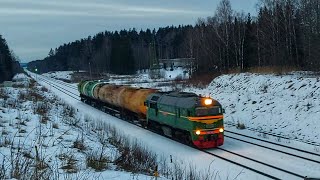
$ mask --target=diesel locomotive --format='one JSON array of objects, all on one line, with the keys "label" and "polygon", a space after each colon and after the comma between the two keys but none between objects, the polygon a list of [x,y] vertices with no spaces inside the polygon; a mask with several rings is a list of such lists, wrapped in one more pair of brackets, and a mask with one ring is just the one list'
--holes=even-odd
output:
[{"label": "diesel locomotive", "polygon": [[211,148],[223,145],[224,141],[224,134],[223,111],[221,104],[216,100],[206,97],[199,96],[194,93],[182,92],[161,92],[156,89],[148,88],[136,88],[128,86],[109,84],[105,82],[97,81],[83,81],[77,85],[82,101],[90,105],[100,109],[112,115],[116,115],[123,119],[136,122],[142,126],[179,141],[199,148]]}]

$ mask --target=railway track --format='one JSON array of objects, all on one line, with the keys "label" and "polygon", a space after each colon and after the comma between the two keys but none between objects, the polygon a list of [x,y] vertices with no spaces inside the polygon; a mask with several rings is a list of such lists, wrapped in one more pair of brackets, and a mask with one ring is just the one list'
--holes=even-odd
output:
[{"label": "railway track", "polygon": [[[217,149],[225,152],[231,155],[237,156],[242,158],[243,159],[251,161],[254,163],[262,165],[268,168],[270,168],[277,171],[291,175],[292,177],[304,179],[305,177],[305,176],[295,173],[291,171],[286,170],[282,168],[277,167],[263,162],[252,158],[248,157],[242,155],[225,149],[218,147]],[[271,179],[279,180],[284,179],[275,175],[271,175],[263,171],[256,169],[251,166],[245,165],[234,160],[228,159],[230,158],[225,158],[224,156],[218,155],[215,153],[204,150],[198,149],[199,150],[203,152],[219,158],[226,161],[244,168],[254,172],[258,174],[262,175]],[[266,169],[264,168],[263,168],[264,170]]]},{"label": "railway track", "polygon": [[51,81],[45,78],[41,77],[36,77],[39,79],[44,82],[50,86],[51,86],[61,92],[73,98],[74,99],[79,100],[80,102],[80,98],[79,95],[72,92],[67,89],[57,85],[58,84],[65,85],[64,84],[56,82],[54,83],[58,83],[57,84],[51,83]]},{"label": "railway track", "polygon": [[[251,131],[257,132],[265,135],[269,135],[274,137],[288,140],[293,140],[293,139],[280,134],[273,133],[269,132],[262,131],[255,128],[247,127],[245,128]],[[320,146],[320,143],[312,141],[308,141],[301,139],[295,139],[295,141],[299,141],[304,143],[316,146]],[[225,124],[236,127],[237,125],[238,124],[227,122]],[[232,133],[231,131],[228,132]]]},{"label": "railway track", "polygon": [[[295,179],[304,179],[305,176],[270,164],[257,160],[223,148],[218,147],[212,152],[205,150],[198,149],[198,150],[228,162],[244,168],[261,175],[271,179],[283,179],[282,176],[274,175],[267,173],[260,169],[272,169],[277,172],[281,174],[286,174]],[[78,95],[63,87],[67,85],[63,82],[59,81],[41,77],[37,77],[42,81],[50,85],[54,88],[76,100],[81,102]],[[304,159],[304,160],[316,163],[320,163],[320,161],[305,157],[295,154],[269,147],[238,138],[226,135],[226,137],[246,143],[264,148],[281,153],[298,158]],[[252,137],[238,133],[229,131],[225,132],[236,135],[254,139],[263,142],[272,144],[276,146],[294,149],[296,151],[305,153],[320,157],[320,155],[315,153],[279,144],[279,143],[270,142],[262,139]],[[250,166],[233,159],[241,159],[246,161],[250,161],[252,163],[256,165]],[[235,158],[226,158],[225,156],[219,155],[218,151],[228,154],[232,157],[237,157]],[[69,85],[68,88],[72,88],[74,90],[78,89]],[[254,168],[255,166],[263,167],[265,168]],[[128,122],[135,125],[138,125],[134,123]]]},{"label": "railway track", "polygon": [[[225,130],[225,137],[239,141],[261,147],[267,149],[275,151],[292,156],[302,159],[314,162],[320,164],[320,160],[317,160],[314,158],[318,158],[320,159],[320,154],[318,154],[314,152],[308,151],[301,149],[289,146],[284,145],[279,143],[277,143],[254,137],[231,131]],[[262,142],[265,144],[269,144],[274,146],[275,147],[280,147],[283,149],[287,149],[293,151],[295,151],[295,153],[283,151],[266,145],[262,145],[262,143],[260,142]],[[301,154],[312,156],[312,158],[303,156]],[[239,137],[237,137],[228,135],[229,133],[235,135]],[[245,140],[243,138],[250,139],[251,141]],[[252,142],[252,141],[253,140],[257,142]]]},{"label": "railway track", "polygon": [[56,80],[56,79],[44,76],[41,76],[40,78],[48,80],[49,82],[52,81],[56,82],[57,83],[68,87],[72,89],[77,90],[77,87],[73,86],[72,84],[68,83],[65,82],[60,80]]}]

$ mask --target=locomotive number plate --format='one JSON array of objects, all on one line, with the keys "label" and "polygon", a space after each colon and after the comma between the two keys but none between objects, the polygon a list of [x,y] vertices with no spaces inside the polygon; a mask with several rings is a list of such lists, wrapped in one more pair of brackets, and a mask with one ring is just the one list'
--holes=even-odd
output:
[{"label": "locomotive number plate", "polygon": [[214,128],[214,124],[206,124],[205,127],[208,128]]}]

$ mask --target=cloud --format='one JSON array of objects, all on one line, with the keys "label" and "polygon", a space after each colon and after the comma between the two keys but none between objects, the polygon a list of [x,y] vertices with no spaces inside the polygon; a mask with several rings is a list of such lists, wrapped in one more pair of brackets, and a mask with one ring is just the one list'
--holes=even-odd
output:
[{"label": "cloud", "polygon": [[25,47],[18,47],[14,50],[16,50],[22,53],[32,54],[42,52],[48,52],[48,48],[40,47],[27,47],[23,46]]},{"label": "cloud", "polygon": [[[23,58],[21,60],[22,63],[27,62],[29,61],[24,58],[27,57],[33,60],[39,59],[43,59],[48,53],[49,52],[49,48],[47,47],[36,47],[17,46],[14,50],[15,54],[17,54],[16,52],[20,53],[18,55],[19,58]],[[20,55],[22,55],[25,57],[20,57]]]},{"label": "cloud", "polygon": [[9,16],[16,15],[37,15],[56,16],[77,16],[79,17],[84,16],[89,17],[87,16],[96,17],[141,17],[142,15],[130,13],[115,14],[111,12],[112,13],[108,12],[100,13],[88,11],[78,11],[72,10],[74,11],[55,10],[45,9],[44,10],[40,9],[24,9],[10,8],[6,8],[0,7],[0,15],[11,15]]},{"label": "cloud", "polygon": [[203,11],[188,9],[170,8],[162,7],[140,6],[125,4],[106,3],[92,2],[89,3],[85,2],[79,2],[53,1],[26,0],[22,2],[17,0],[2,0],[1,3],[3,4],[0,8],[0,15],[36,15],[59,16],[82,16],[105,17],[142,17],[159,16],[182,15],[186,16],[201,15],[209,13],[205,11]]},{"label": "cloud", "polygon": [[75,40],[91,36],[99,32],[108,30],[113,31],[123,29],[136,28],[137,30],[149,28],[151,29],[166,26],[184,24],[193,24],[198,17],[206,17],[210,15],[211,0],[197,1],[199,0],[158,0],[154,1],[146,0],[89,0],[55,0],[51,1],[47,0],[0,0],[0,19],[1,29],[0,33],[5,37],[11,48],[22,60],[26,61],[44,58],[50,49]]}]

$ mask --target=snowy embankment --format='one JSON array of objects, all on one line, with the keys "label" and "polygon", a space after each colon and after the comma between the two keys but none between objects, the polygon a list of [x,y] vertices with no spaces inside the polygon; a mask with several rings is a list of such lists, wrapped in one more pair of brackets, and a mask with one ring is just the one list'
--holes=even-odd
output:
[{"label": "snowy embankment", "polygon": [[189,88],[185,91],[190,91],[217,99],[224,107],[226,111],[225,118],[226,124],[232,124],[243,123],[246,128],[250,128],[265,132],[277,134],[287,137],[307,142],[314,142],[320,145],[320,136],[319,132],[320,126],[320,78],[305,75],[302,73],[297,73],[279,76],[275,75],[264,75],[245,73],[237,74],[223,75],[218,77],[211,82],[208,87],[204,89]]},{"label": "snowy embankment", "polygon": [[74,71],[60,71],[56,72],[50,72],[42,74],[43,75],[47,77],[58,79],[63,80],[71,80],[73,72]]},{"label": "snowy embankment", "polygon": [[[195,149],[176,142],[147,130],[136,126],[109,115],[101,111],[87,105],[73,98],[66,93],[54,87],[61,87],[68,91],[76,94],[78,93],[77,89],[65,85],[51,79],[45,78],[38,76],[38,82],[48,88],[53,84],[52,92],[54,93],[65,102],[76,108],[79,113],[85,115],[89,115],[98,122],[102,121],[116,128],[126,136],[130,137],[133,140],[138,142],[152,152],[156,153],[160,160],[158,163],[159,173],[162,178],[160,179],[167,179],[162,176],[175,179],[190,179],[188,175],[197,176],[201,176],[193,178],[195,179],[262,179],[263,176],[260,175],[236,165],[202,152]],[[136,179],[146,179],[143,176]],[[30,75],[36,77],[35,73]],[[228,155],[222,154],[223,157]],[[192,174],[188,173],[192,171]],[[150,177],[151,180],[154,177]],[[150,84],[147,86],[151,87]]]},{"label": "snowy embankment", "polygon": [[167,70],[163,69],[153,70],[155,71],[145,70],[137,71],[137,73],[133,75],[124,75],[108,74],[108,78],[107,81],[108,83],[121,84],[129,84],[135,86],[141,86],[142,83],[150,85],[153,83],[158,82],[165,82],[174,80],[178,79],[179,80],[187,79],[189,76],[187,71],[180,67],[175,67],[172,70],[168,69]]},{"label": "snowy embankment", "polygon": [[[185,79],[189,77],[189,76],[187,71],[180,67],[175,67],[172,71],[169,69],[165,70],[161,69],[156,72],[151,72],[148,70],[141,71],[137,71],[137,73],[133,75],[122,75],[110,74],[106,74],[105,77],[109,83],[119,84],[138,83],[148,83],[156,81],[160,82],[164,81],[168,81],[178,79]],[[42,74],[42,75],[47,77],[52,78],[59,80],[71,81],[73,77],[74,71],[59,71],[55,72],[50,72]],[[156,75],[160,76],[156,78],[152,78],[152,76],[156,76]],[[89,73],[87,75],[89,78]],[[84,71],[79,71],[82,72],[86,72]]]},{"label": "snowy embankment", "polygon": [[[0,179],[14,178],[19,179],[154,179],[153,175],[156,165],[160,176],[156,179],[190,179],[191,175],[195,179],[213,179],[217,176],[227,179],[232,176],[247,179],[252,176],[254,180],[261,176],[249,171],[245,171],[240,167],[227,163],[189,147],[125,122],[86,105],[56,89],[64,85],[52,80],[49,84],[44,76],[38,75],[33,76],[40,84],[23,75],[17,81],[15,87],[8,87],[0,89]],[[78,92],[73,87],[63,86],[69,91]],[[194,164],[189,162],[195,162],[196,159],[198,163]],[[126,133],[122,132],[124,126]],[[166,158],[170,158],[171,162]]]},{"label": "snowy embankment", "polygon": [[[121,153],[122,148],[131,148],[129,142],[120,142],[119,138],[127,140],[112,127],[106,124],[94,120],[89,116],[84,116],[76,112],[74,108],[63,103],[59,97],[55,96],[46,88],[38,84],[33,80],[23,74],[14,77],[15,82],[12,87],[8,87],[0,88],[0,179],[102,179],[111,178],[128,179],[137,178],[148,179],[153,172],[149,164],[144,162],[142,165],[149,165],[145,170],[134,160],[136,168],[127,169],[127,173],[122,166],[129,164],[122,162],[129,158],[135,160],[133,156],[124,157],[128,154]],[[154,154],[148,154],[151,158]]]},{"label": "snowy embankment", "polygon": [[[278,134],[295,139],[314,141],[319,143],[318,134],[316,130],[319,126],[318,118],[320,114],[319,103],[320,96],[318,90],[320,86],[319,78],[309,77],[305,75],[296,73],[295,74],[279,76],[273,75],[244,74],[239,74],[223,75],[214,79],[208,87],[204,89],[177,87],[185,91],[189,91],[206,96],[210,96],[218,100],[223,105],[226,110],[225,119],[226,125],[226,130],[234,130],[255,137],[261,134],[251,130],[261,131]],[[200,170],[213,169],[212,172],[217,172],[222,179],[228,179],[241,172],[241,176],[235,179],[258,179],[255,174],[245,169],[244,173],[236,167],[217,158],[207,156],[197,151],[184,146],[176,142],[172,142],[168,139],[151,133],[133,126],[116,118],[105,114],[71,98],[60,92],[53,89],[51,90],[66,102],[85,114],[89,114],[113,125],[119,129],[125,129],[125,134],[138,139],[149,147],[159,155],[163,154],[166,157],[171,157],[194,162]],[[284,160],[283,155],[276,156],[274,152],[269,153],[264,149],[260,151],[253,147],[237,142],[235,142],[226,137],[225,145],[221,148],[229,148],[238,152],[240,147],[248,156],[257,157],[263,162],[267,162],[291,169],[292,162],[297,162],[292,160],[290,161]],[[132,84],[134,86],[155,88],[154,83],[140,83],[140,81]],[[238,124],[244,123],[246,130],[237,130],[228,124]],[[282,143],[290,143],[294,147],[298,147],[296,141],[287,141]],[[166,90],[174,89],[166,83],[162,88]],[[312,150],[312,146],[301,143],[303,147]],[[68,90],[78,94],[77,90],[66,86]],[[40,78],[39,84],[46,85]],[[312,168],[302,165],[301,167],[305,167],[309,170]],[[300,161],[295,165],[304,163]],[[305,172],[300,174],[313,174]],[[262,156],[261,152],[267,154]],[[53,80],[51,83],[56,84]],[[267,156],[268,160],[264,159]],[[315,149],[316,152],[320,151]]]}]

